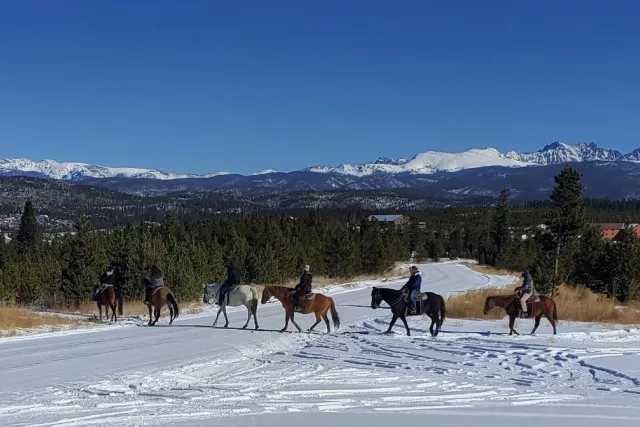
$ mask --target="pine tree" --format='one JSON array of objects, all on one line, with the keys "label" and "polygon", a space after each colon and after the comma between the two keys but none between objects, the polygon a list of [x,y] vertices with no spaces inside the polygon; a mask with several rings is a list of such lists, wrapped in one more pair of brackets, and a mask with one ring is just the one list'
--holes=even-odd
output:
[{"label": "pine tree", "polygon": [[493,246],[495,249],[495,253],[493,258],[490,263],[495,266],[504,266],[504,263],[506,255],[511,239],[509,225],[510,227],[510,215],[511,211],[510,204],[510,189],[505,187],[501,190],[495,210],[492,222],[492,228],[491,235]]},{"label": "pine tree", "polygon": [[606,293],[607,290],[605,282],[605,272],[604,268],[606,247],[600,232],[596,227],[588,227],[582,235],[579,243],[579,247],[576,259],[579,260],[574,273],[571,282],[584,285],[596,293]]},{"label": "pine tree", "polygon": [[37,247],[41,240],[40,232],[35,209],[31,200],[29,199],[25,204],[21,218],[19,230],[17,232],[14,240],[19,252],[29,251]]},{"label": "pine tree", "polygon": [[576,237],[584,230],[586,223],[583,195],[583,187],[581,174],[567,164],[562,170],[554,179],[556,184],[549,198],[553,203],[555,209],[550,219],[549,224],[551,231],[557,239],[560,244],[566,244],[572,239]]},{"label": "pine tree", "polygon": [[610,276],[608,279],[608,295],[617,299],[623,302],[640,296],[638,289],[640,285],[640,242],[634,232],[631,228],[623,228],[616,237],[616,242],[610,245],[609,255],[607,261],[610,271]]},{"label": "pine tree", "polygon": [[[584,231],[586,224],[583,195],[583,186],[580,173],[567,164],[554,179],[556,184],[550,196],[554,208],[547,219],[552,239],[544,239],[544,256],[558,256],[558,276],[553,275],[552,293],[560,283],[568,281],[574,273],[576,262],[576,255],[578,247],[578,236]],[[544,276],[550,276],[549,272]]]}]

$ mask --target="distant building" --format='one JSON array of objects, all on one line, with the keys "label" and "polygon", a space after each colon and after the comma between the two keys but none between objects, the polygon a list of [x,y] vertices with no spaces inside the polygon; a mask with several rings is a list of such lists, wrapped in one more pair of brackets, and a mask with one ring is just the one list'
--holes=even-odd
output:
[{"label": "distant building", "polygon": [[606,240],[617,240],[618,235],[620,231],[624,228],[630,227],[635,233],[640,238],[640,224],[611,223],[597,223],[592,225],[599,228],[602,237]]},{"label": "distant building", "polygon": [[396,225],[404,225],[409,222],[409,218],[403,215],[370,215],[368,219],[371,221],[376,221],[388,223],[392,223]]}]

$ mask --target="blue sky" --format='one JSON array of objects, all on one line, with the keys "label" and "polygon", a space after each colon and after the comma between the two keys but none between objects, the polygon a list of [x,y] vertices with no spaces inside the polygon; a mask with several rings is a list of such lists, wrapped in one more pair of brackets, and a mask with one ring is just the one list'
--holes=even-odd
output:
[{"label": "blue sky", "polygon": [[402,1],[352,0],[314,1],[147,1],[24,0],[19,2],[3,2],[0,17],[0,157],[49,158],[117,166],[154,167],[170,171],[199,173],[224,170],[246,174],[268,168],[286,171],[316,164],[359,163],[381,157],[407,157],[426,150],[457,151],[490,146],[503,150],[534,151],[557,139],[570,143],[594,141],[606,147],[629,151],[640,146],[640,25],[640,2],[575,0]]}]

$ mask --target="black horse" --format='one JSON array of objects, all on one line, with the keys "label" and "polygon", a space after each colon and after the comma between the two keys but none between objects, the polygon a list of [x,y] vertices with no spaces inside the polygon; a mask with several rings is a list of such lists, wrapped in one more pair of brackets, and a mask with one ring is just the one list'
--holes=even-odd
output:
[{"label": "black horse", "polygon": [[[386,288],[381,288],[373,287],[371,295],[371,309],[378,309],[382,301],[385,301],[391,309],[393,316],[388,329],[385,333],[389,334],[398,318],[402,320],[406,329],[408,337],[411,333],[406,320],[410,306],[407,295],[403,291]],[[432,336],[437,336],[444,320],[446,315],[445,303],[443,297],[432,292],[426,292],[418,295],[416,302],[417,310],[415,315],[427,314],[432,321],[429,330]],[[436,327],[434,332],[434,323]]]}]

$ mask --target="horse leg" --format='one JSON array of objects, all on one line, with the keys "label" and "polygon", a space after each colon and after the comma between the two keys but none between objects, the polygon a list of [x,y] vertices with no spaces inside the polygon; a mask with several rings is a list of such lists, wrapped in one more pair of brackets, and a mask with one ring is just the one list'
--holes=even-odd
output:
[{"label": "horse leg", "polygon": [[331,333],[330,322],[326,311],[322,316],[323,319],[327,327],[327,333]]},{"label": "horse leg", "polygon": [[222,312],[222,306],[220,306],[218,311],[214,322],[212,326],[216,326],[217,322],[221,312]]},{"label": "horse leg", "polygon": [[154,311],[154,314],[155,318],[152,324],[152,326],[156,324],[159,319],[161,313],[161,309],[157,307],[156,307]]},{"label": "horse leg", "polygon": [[291,321],[296,328],[297,328],[299,333],[303,332],[302,331],[302,330],[296,322],[295,322],[294,318],[294,314],[293,309],[290,316]]},{"label": "horse leg", "polygon": [[531,333],[531,335],[534,335],[535,331],[539,328],[541,318],[543,314],[542,312],[536,316],[535,319],[534,327]]},{"label": "horse leg", "polygon": [[289,322],[289,319],[290,315],[288,310],[285,310],[285,323],[284,327],[280,330],[280,332],[284,332],[287,331]]},{"label": "horse leg", "polygon": [[388,329],[385,333],[386,334],[390,334],[392,331],[392,329],[396,322],[398,318],[398,315],[394,313]]},{"label": "horse leg", "polygon": [[116,305],[115,301],[111,304],[112,316],[112,322],[116,322],[117,321],[116,310]]},{"label": "horse leg", "polygon": [[229,324],[229,322],[226,311],[226,304],[223,304],[221,307],[225,318],[226,324],[225,322],[224,328],[227,328]]},{"label": "horse leg", "polygon": [[322,319],[321,314],[320,316],[317,312],[315,313],[314,313],[316,318],[316,322],[309,328],[308,332],[312,332],[315,327],[320,323]]},{"label": "horse leg", "polygon": [[150,302],[147,306],[148,306],[149,316],[149,320],[148,324],[149,326],[153,326],[152,317],[152,306]]},{"label": "horse leg", "polygon": [[247,320],[242,329],[246,329],[250,321],[252,313],[249,305],[245,304],[246,309],[247,307],[248,315]]},{"label": "horse leg", "polygon": [[410,336],[410,331],[406,318],[407,317],[403,314],[400,318],[403,322],[406,329],[407,335],[408,336]]},{"label": "horse leg", "polygon": [[251,309],[254,321],[255,329],[258,330],[259,328],[259,327],[257,319],[257,305],[258,303],[256,299],[256,302],[252,304]]},{"label": "horse leg", "polygon": [[434,332],[434,325],[436,322],[430,312],[429,315],[429,316],[431,320],[431,324],[429,328],[429,330],[432,336],[436,336],[438,334]]},{"label": "horse leg", "polygon": [[[554,319],[553,321],[553,315],[545,311],[544,314],[544,315],[553,327],[553,334],[556,335],[556,323]],[[553,313],[553,311],[550,312]]]},{"label": "horse leg", "polygon": [[509,325],[510,331],[509,335],[513,335],[515,333],[516,335],[520,335],[519,334],[514,328],[515,320],[515,315],[510,315],[509,321]]},{"label": "horse leg", "polygon": [[102,306],[98,303],[99,317],[99,318],[102,323]]}]

